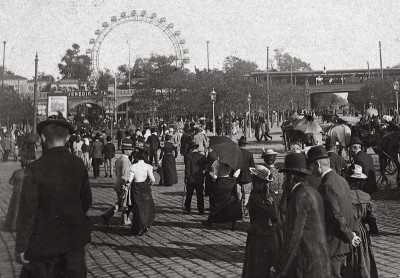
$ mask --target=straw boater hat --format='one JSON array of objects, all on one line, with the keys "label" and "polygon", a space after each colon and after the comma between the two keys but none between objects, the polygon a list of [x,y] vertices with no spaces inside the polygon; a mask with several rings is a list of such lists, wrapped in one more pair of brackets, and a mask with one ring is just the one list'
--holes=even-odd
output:
[{"label": "straw boater hat", "polygon": [[351,166],[350,164],[344,172],[344,174],[348,177],[358,179],[366,179],[367,177],[362,171],[362,166],[356,164],[352,164]]},{"label": "straw boater hat", "polygon": [[62,115],[60,112],[58,115],[51,116],[49,117],[45,120],[37,124],[37,132],[40,136],[42,134],[43,130],[44,127],[48,125],[53,124],[57,125],[62,126],[68,129],[69,134],[71,134],[75,131],[74,130],[73,126],[69,123],[67,121]]},{"label": "straw boater hat", "polygon": [[122,143],[122,148],[121,146],[122,150],[133,150],[134,149],[131,143]]},{"label": "straw boater hat", "polygon": [[311,171],[306,165],[306,159],[303,153],[291,153],[287,155],[286,154],[284,164],[284,168],[279,170],[279,172],[292,172],[301,174],[306,175],[311,175]]},{"label": "straw boater hat", "polygon": [[252,174],[253,175],[261,179],[269,182],[273,181],[272,174],[271,176],[271,171],[266,167],[262,165],[257,165],[256,168],[250,167],[250,171]]},{"label": "straw boater hat", "polygon": [[271,149],[268,149],[262,154],[261,158],[264,158],[272,156],[276,156],[278,153]]}]

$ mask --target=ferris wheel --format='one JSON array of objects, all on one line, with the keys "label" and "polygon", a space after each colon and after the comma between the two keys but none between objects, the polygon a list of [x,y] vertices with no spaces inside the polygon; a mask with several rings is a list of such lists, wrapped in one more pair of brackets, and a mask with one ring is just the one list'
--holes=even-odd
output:
[{"label": "ferris wheel", "polygon": [[122,12],[119,18],[116,16],[111,16],[111,23],[105,22],[102,23],[102,29],[97,29],[95,32],[96,38],[92,38],[89,42],[92,47],[86,50],[86,54],[91,55],[91,75],[90,80],[93,84],[97,84],[100,72],[99,61],[101,47],[105,38],[115,28],[123,24],[130,22],[141,22],[153,25],[162,31],[172,43],[175,53],[175,65],[177,68],[181,68],[190,61],[189,57],[184,56],[189,53],[188,49],[184,48],[186,41],[180,38],[181,32],[178,30],[174,31],[174,23],[167,23],[167,22],[165,17],[158,18],[156,13],[151,13],[150,15],[144,10],[139,13],[135,10],[132,10],[128,16],[126,12]]}]

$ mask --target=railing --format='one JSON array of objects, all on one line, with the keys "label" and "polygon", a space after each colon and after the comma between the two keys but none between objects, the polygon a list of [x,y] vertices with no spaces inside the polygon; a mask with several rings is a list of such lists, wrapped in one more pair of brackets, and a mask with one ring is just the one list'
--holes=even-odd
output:
[{"label": "railing", "polygon": [[309,92],[312,93],[326,93],[331,92],[335,93],[342,92],[350,92],[359,91],[363,85],[363,83],[350,83],[346,84],[346,83],[342,85],[340,84],[333,84],[325,85],[327,84],[321,85],[310,85],[309,88]]}]

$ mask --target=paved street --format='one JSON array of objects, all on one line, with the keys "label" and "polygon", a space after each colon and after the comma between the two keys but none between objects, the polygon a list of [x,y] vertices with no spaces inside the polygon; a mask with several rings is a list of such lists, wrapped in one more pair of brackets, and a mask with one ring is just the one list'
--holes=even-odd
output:
[{"label": "paved street", "polygon": [[[113,179],[103,178],[96,180],[91,179],[93,198],[93,205],[89,212],[92,234],[92,243],[87,246],[87,261],[89,277],[240,277],[242,268],[246,239],[246,228],[248,224],[248,218],[240,222],[236,231],[230,231],[230,225],[216,225],[211,229],[202,226],[199,222],[208,216],[198,216],[194,198],[192,202],[192,212],[181,214],[183,183],[183,170],[182,157],[178,157],[178,171],[179,183],[171,187],[152,186],[153,195],[156,206],[156,222],[148,234],[142,237],[131,236],[129,227],[121,226],[120,218],[114,217],[108,227],[103,226],[99,217],[115,200],[115,194],[113,190]],[[399,199],[395,199],[394,183],[391,188],[384,188],[374,196],[380,235],[372,238],[375,255],[378,265],[379,277],[389,278],[394,277],[400,277],[400,206]],[[0,277],[17,277],[22,267],[14,262],[13,257],[15,242],[15,234],[0,232]],[[19,162],[0,163],[0,222],[4,221],[12,189],[8,182],[12,172],[18,168]],[[273,141],[272,148],[283,153],[283,147],[280,143],[280,135],[275,127],[273,134]],[[261,163],[260,157],[261,145],[253,142],[247,147],[255,153],[256,162]],[[279,162],[283,162],[283,155],[279,155]]]}]

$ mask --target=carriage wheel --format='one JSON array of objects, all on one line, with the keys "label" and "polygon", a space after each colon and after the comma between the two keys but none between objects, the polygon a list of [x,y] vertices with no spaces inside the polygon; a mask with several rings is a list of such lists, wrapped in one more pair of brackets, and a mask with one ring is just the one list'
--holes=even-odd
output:
[{"label": "carriage wheel", "polygon": [[391,158],[387,158],[387,162],[385,170],[385,173],[389,174],[387,175],[392,175],[396,173],[398,169],[397,170],[397,166],[396,164]]}]

